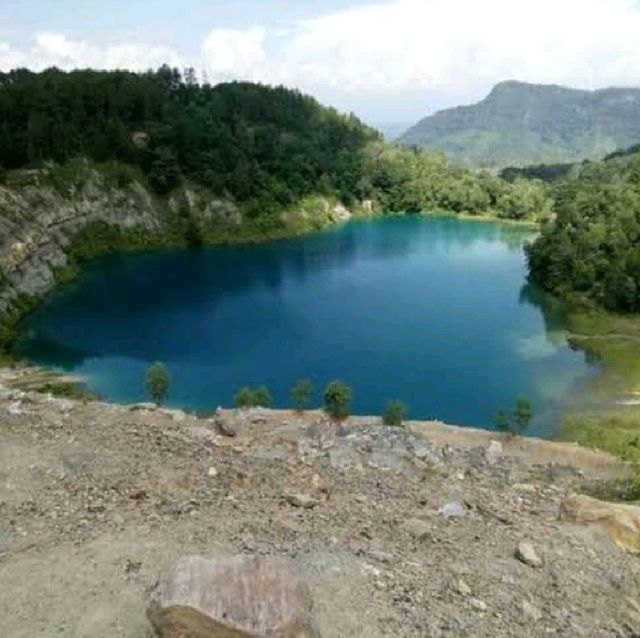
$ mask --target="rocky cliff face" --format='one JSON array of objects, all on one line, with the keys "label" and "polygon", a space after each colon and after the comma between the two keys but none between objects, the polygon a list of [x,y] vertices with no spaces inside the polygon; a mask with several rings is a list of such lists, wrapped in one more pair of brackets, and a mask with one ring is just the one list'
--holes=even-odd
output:
[{"label": "rocky cliff face", "polygon": [[123,187],[111,186],[104,176],[93,170],[79,187],[72,187],[64,194],[46,182],[45,174],[32,171],[23,175],[25,181],[0,187],[0,316],[11,311],[21,296],[39,297],[49,291],[55,284],[55,271],[67,265],[69,246],[78,232],[93,222],[102,222],[120,229],[145,233],[150,240],[171,243],[175,220],[180,217],[189,219],[203,232],[238,226],[241,222],[240,212],[233,203],[208,197],[196,192],[185,189],[173,195],[167,200],[160,200],[147,191],[139,182],[134,181]]}]

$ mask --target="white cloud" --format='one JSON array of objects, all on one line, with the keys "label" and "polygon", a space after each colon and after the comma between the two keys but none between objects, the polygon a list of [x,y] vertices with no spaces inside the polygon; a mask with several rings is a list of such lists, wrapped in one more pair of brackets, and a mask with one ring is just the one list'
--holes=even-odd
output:
[{"label": "white cloud", "polygon": [[40,69],[47,66],[145,69],[165,62],[178,67],[189,65],[206,69],[212,81],[246,79],[297,86],[348,109],[357,104],[359,111],[389,110],[391,104],[407,105],[424,112],[427,95],[432,105],[449,105],[477,99],[499,80],[512,79],[593,88],[610,85],[638,85],[640,81],[640,8],[636,0],[539,0],[527,3],[508,0],[388,0],[325,14],[315,18],[272,29],[267,25],[233,29],[214,28],[202,42],[200,59],[183,59],[174,49],[158,44],[98,44],[73,40],[57,34],[38,34],[33,46],[17,49],[0,44],[0,68],[5,69],[21,64]]},{"label": "white cloud", "polygon": [[50,33],[41,33],[36,36],[35,42],[29,49],[22,51],[12,48],[6,44],[0,43],[0,70],[6,71],[19,66],[26,66],[34,70],[40,70],[53,66],[67,70],[78,68],[112,69],[121,68],[135,70],[144,70],[157,67],[164,63],[179,66],[183,63],[181,57],[173,50],[167,46],[124,43],[101,46],[78,40],[71,40],[60,34]]},{"label": "white cloud", "polygon": [[230,79],[255,80],[260,79],[266,72],[267,55],[265,49],[266,28],[262,27],[253,27],[245,30],[227,29],[213,29],[202,44],[202,50],[205,67],[213,80],[218,81]]},{"label": "white cloud", "polygon": [[637,42],[640,31],[640,11],[635,0],[540,0],[528,3],[499,0],[396,0],[384,4],[370,5],[328,15],[301,23],[279,54],[287,75],[302,82],[312,81],[360,90],[404,87],[414,84],[426,88],[445,87],[469,91],[476,85],[512,78],[544,82],[562,82],[584,86],[638,82],[640,75],[640,47]]},{"label": "white cloud", "polygon": [[205,64],[225,77],[240,77],[310,87],[326,86],[342,91],[372,92],[414,89],[443,90],[456,95],[470,95],[498,81],[515,78],[528,81],[564,83],[587,87],[617,84],[638,84],[640,77],[640,11],[635,0],[539,0],[533,4],[501,0],[394,0],[381,4],[372,4],[336,12],[299,23],[285,32],[274,32],[267,48],[266,30],[258,28],[229,31],[214,30],[203,46]]}]

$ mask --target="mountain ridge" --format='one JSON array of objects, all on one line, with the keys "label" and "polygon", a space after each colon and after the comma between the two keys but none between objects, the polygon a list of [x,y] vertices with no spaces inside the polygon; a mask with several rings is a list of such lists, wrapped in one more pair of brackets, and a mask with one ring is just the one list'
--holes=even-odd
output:
[{"label": "mountain ridge", "polygon": [[399,138],[401,144],[442,151],[454,162],[469,166],[504,167],[510,165],[519,166],[536,163],[557,163],[599,158],[640,141],[640,89],[631,87],[609,87],[592,91],[561,86],[529,83],[513,80],[508,80],[495,85],[484,99],[474,104],[444,109],[422,119]]}]

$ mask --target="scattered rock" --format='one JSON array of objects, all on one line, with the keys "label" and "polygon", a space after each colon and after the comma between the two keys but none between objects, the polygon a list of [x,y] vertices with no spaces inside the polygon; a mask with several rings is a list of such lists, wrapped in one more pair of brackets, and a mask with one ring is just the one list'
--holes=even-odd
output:
[{"label": "scattered rock", "polygon": [[487,610],[487,606],[485,602],[479,599],[473,598],[469,599],[469,603],[476,611],[481,612],[486,612]]},{"label": "scattered rock", "polygon": [[141,411],[153,411],[157,409],[157,405],[153,403],[147,402],[142,402],[130,405],[129,405],[127,409],[132,412]]},{"label": "scattered rock", "polygon": [[543,615],[541,611],[527,600],[523,600],[521,603],[521,608],[523,615],[534,622],[538,622],[542,619]]},{"label": "scattered rock", "polygon": [[430,537],[431,533],[431,525],[427,522],[423,520],[412,518],[414,519],[409,519],[402,524],[403,529],[411,536],[416,539],[421,541]]},{"label": "scattered rock", "polygon": [[466,510],[465,505],[458,501],[452,501],[446,503],[439,508],[438,513],[442,515],[446,518],[452,518],[461,517],[466,514]]},{"label": "scattered rock", "polygon": [[229,437],[237,437],[240,433],[240,426],[238,421],[222,417],[223,418],[217,418],[215,422],[219,429],[222,434]]},{"label": "scattered rock", "polygon": [[503,447],[501,442],[494,440],[492,440],[486,450],[486,455],[487,459],[490,463],[494,463],[502,456],[503,452]]},{"label": "scattered rock", "polygon": [[210,467],[208,470],[207,475],[212,478],[214,478],[218,476],[218,470],[214,467]]},{"label": "scattered rock", "polygon": [[319,504],[318,500],[308,495],[304,494],[290,494],[285,496],[285,500],[292,506],[304,509],[311,509],[315,507]]},{"label": "scattered rock", "polygon": [[170,571],[160,587],[159,596],[149,606],[147,614],[158,635],[164,638],[183,638],[187,637],[210,638],[307,638],[315,635],[311,613],[313,607],[308,586],[301,580],[290,562],[282,558],[239,556],[225,559],[211,560],[200,557],[181,558]]},{"label": "scattered rock", "polygon": [[20,400],[12,403],[7,407],[7,412],[12,415],[21,415],[23,412]]},{"label": "scattered rock", "polygon": [[468,584],[462,579],[459,579],[455,582],[454,587],[455,589],[461,596],[466,597],[470,596],[472,593],[472,591]]},{"label": "scattered rock", "polygon": [[534,568],[538,568],[543,565],[543,561],[530,543],[521,541],[516,548],[515,555],[518,560],[527,565]]}]

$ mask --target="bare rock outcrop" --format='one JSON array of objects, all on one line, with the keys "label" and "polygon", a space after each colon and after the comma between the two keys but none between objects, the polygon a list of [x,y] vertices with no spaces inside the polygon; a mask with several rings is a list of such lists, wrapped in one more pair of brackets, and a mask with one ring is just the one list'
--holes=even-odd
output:
[{"label": "bare rock outcrop", "polygon": [[608,534],[617,546],[631,553],[640,554],[640,507],[635,505],[605,502],[585,495],[572,494],[563,501],[560,510],[560,519],[581,524],[596,523],[604,527]]},{"label": "bare rock outcrop", "polygon": [[306,584],[301,580],[290,562],[282,558],[240,556],[216,560],[193,556],[180,559],[170,571],[162,585],[159,599],[153,602],[148,611],[148,616],[158,635],[164,638],[311,638],[316,635],[312,625],[310,592]]}]

